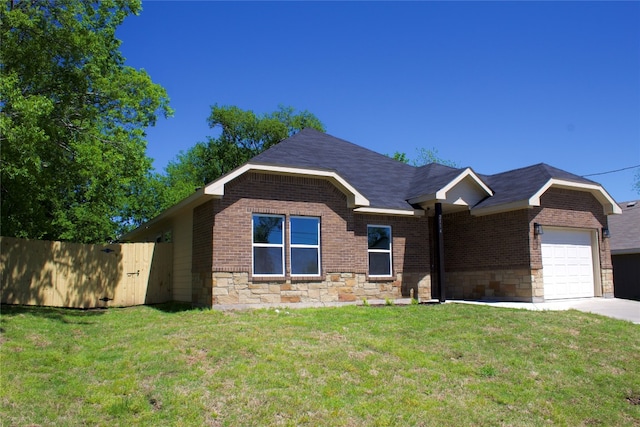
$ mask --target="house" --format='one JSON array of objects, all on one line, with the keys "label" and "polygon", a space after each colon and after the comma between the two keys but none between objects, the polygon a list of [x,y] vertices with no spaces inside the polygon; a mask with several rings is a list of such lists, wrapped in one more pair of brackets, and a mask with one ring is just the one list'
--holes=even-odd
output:
[{"label": "house", "polygon": [[611,217],[609,221],[610,233],[611,233],[610,244],[611,255],[614,273],[614,293],[617,298],[632,299],[640,301],[640,201],[632,201],[619,204],[623,214]]},{"label": "house", "polygon": [[306,129],[270,148],[233,171],[208,184],[152,220],[122,238],[131,241],[162,240],[169,235],[174,247],[173,299],[198,305],[245,304],[332,303],[410,297],[426,300],[451,298],[532,301],[575,297],[614,296],[609,241],[601,231],[608,228],[607,216],[621,210],[601,185],[542,163],[494,175],[480,175],[470,168],[453,168],[435,163],[415,168],[341,139],[310,129]]}]

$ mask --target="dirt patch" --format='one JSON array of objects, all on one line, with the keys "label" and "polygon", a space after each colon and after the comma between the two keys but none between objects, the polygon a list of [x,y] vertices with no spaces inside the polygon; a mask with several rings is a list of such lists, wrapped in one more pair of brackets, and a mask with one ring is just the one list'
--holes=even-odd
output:
[{"label": "dirt patch", "polygon": [[637,396],[630,396],[626,398],[627,402],[633,405],[640,405],[640,395],[635,395]]}]

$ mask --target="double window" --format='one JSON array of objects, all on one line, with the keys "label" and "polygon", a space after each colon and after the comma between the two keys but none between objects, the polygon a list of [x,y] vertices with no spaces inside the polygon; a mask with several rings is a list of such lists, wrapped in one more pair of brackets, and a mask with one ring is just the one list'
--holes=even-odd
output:
[{"label": "double window", "polygon": [[379,225],[370,225],[367,227],[368,249],[369,276],[376,277],[382,277],[391,276],[392,268],[392,242],[391,227]]},{"label": "double window", "polygon": [[[253,274],[260,276],[284,276],[285,264],[285,227],[286,217],[281,215],[254,214],[253,219]],[[309,217],[291,216],[289,220],[289,255],[291,275],[297,276],[320,275],[320,219],[315,217]]]}]

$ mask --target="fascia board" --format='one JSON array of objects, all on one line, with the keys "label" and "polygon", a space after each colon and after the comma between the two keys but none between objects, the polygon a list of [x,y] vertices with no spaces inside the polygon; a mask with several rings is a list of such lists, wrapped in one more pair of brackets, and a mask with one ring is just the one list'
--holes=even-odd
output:
[{"label": "fascia board", "polygon": [[530,208],[540,206],[540,197],[551,187],[590,192],[602,204],[604,212],[606,215],[623,213],[621,209],[609,194],[599,185],[569,181],[551,178],[532,196],[528,199],[521,200],[503,204],[488,207],[474,208],[471,209],[471,214],[475,216],[480,216],[504,212],[526,208]]},{"label": "fascia board", "polygon": [[478,185],[488,196],[493,196],[493,191],[469,168],[467,168],[446,185],[434,193],[414,197],[407,200],[411,204],[419,204],[428,201],[445,201],[447,198],[447,193],[457,186],[461,182],[468,177],[472,179],[474,183]]},{"label": "fascia board", "polygon": [[525,199],[526,200],[522,200],[493,206],[477,208],[471,208],[471,216],[482,216],[494,214],[516,210],[528,208],[532,207],[529,203],[529,201]]},{"label": "fascia board", "polygon": [[355,213],[368,214],[386,215],[399,216],[416,216],[420,217],[425,215],[425,211],[421,209],[404,210],[400,209],[377,208],[365,207],[355,208],[354,211]]},{"label": "fascia board", "polygon": [[431,201],[436,201],[437,196],[435,195],[438,193],[430,193],[432,194],[423,195],[409,199],[406,201],[410,204],[415,205],[420,204],[424,202]]},{"label": "fascia board", "polygon": [[640,254],[640,247],[636,248],[632,248],[618,249],[611,249],[611,255],[625,255]]},{"label": "fascia board", "polygon": [[192,194],[176,204],[168,208],[155,217],[136,228],[119,237],[118,240],[122,241],[131,239],[132,237],[162,221],[171,218],[185,209],[190,207],[194,207],[206,201],[210,196],[206,195],[203,188],[200,188]]},{"label": "fascia board", "polygon": [[606,192],[602,186],[596,184],[580,183],[552,178],[539,189],[529,200],[530,206],[540,206],[540,197],[551,187],[589,192],[602,204],[605,215],[616,214],[621,214],[622,210],[611,196]]},{"label": "fascia board", "polygon": [[467,177],[471,177],[476,184],[483,190],[487,193],[488,196],[493,196],[493,192],[470,168],[466,168],[464,171],[451,181],[444,187],[436,193],[438,199],[446,199],[446,193],[449,191]]},{"label": "fascia board", "polygon": [[261,164],[247,163],[215,181],[205,186],[204,193],[215,196],[222,197],[224,194],[225,185],[242,174],[252,171],[288,175],[294,175],[303,177],[320,178],[329,180],[348,196],[349,207],[362,206],[370,206],[370,201],[336,172],[332,170],[301,168],[287,166],[267,165]]}]

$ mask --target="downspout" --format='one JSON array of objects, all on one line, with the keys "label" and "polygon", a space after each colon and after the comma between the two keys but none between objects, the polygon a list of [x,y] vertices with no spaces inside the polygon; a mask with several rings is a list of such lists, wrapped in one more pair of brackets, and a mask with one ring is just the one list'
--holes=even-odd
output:
[{"label": "downspout", "polygon": [[442,203],[435,203],[434,229],[435,245],[436,252],[435,256],[437,273],[437,280],[436,284],[438,289],[439,300],[440,304],[446,302],[445,293],[445,279],[444,256],[443,224],[442,213]]}]

